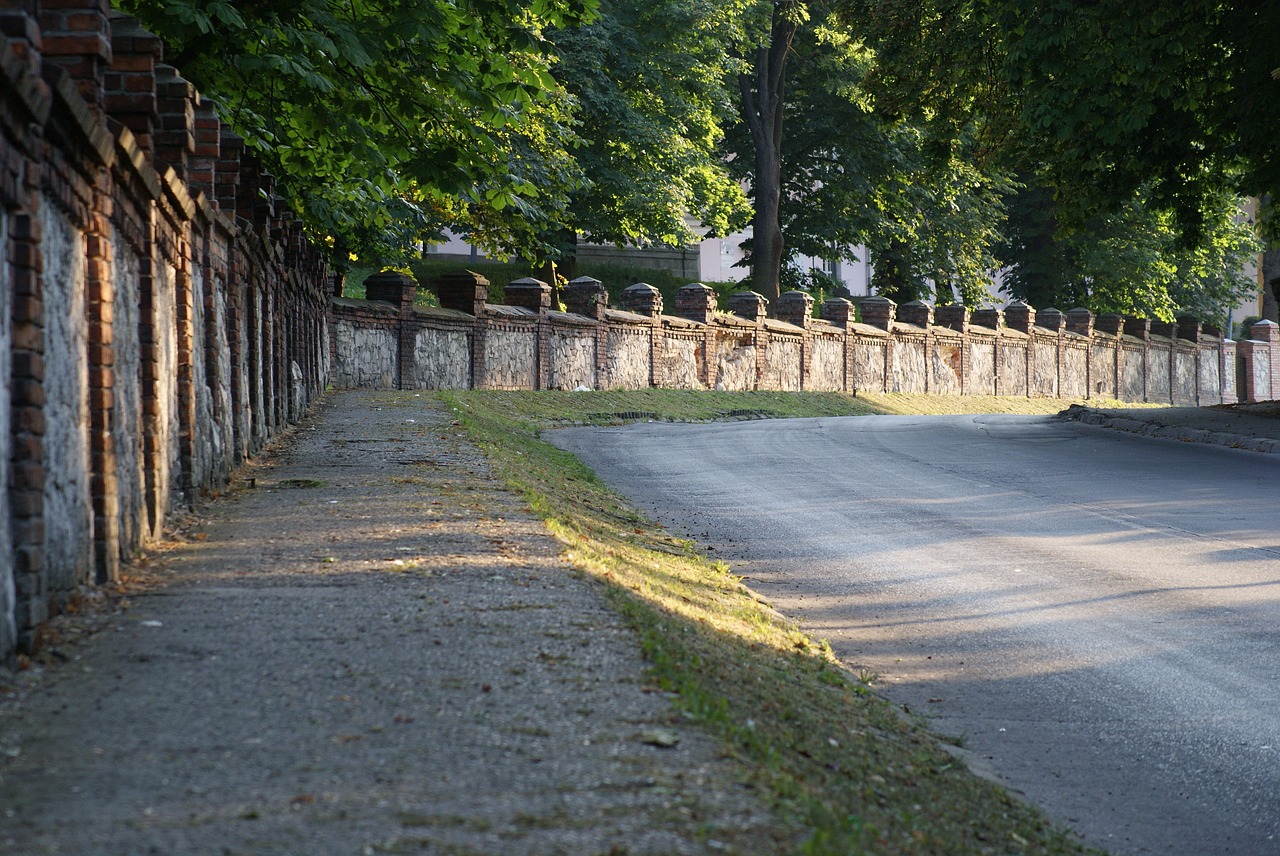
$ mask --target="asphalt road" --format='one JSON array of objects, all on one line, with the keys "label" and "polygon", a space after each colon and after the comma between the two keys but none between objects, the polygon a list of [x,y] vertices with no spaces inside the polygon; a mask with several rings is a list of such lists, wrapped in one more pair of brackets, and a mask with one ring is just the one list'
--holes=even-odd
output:
[{"label": "asphalt road", "polygon": [[871,417],[563,430],[552,436],[657,519],[732,562],[753,588],[831,645],[845,662],[876,674],[886,696],[931,720],[936,731],[959,738],[973,766],[1023,794],[1092,843],[1118,854],[1280,854],[1280,456],[1146,438],[1041,417],[968,416],[964,417]]}]

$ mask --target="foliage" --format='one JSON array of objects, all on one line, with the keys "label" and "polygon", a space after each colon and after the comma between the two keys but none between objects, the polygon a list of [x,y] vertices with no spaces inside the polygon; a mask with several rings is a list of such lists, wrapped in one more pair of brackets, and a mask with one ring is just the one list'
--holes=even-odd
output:
[{"label": "foliage", "polygon": [[[1004,169],[1019,174],[1022,190],[1004,189],[1011,220],[999,249],[1013,293],[1032,302],[1170,317],[1185,310],[1214,321],[1251,286],[1239,273],[1247,256],[1258,249],[1240,215],[1236,191],[1262,192],[1280,172],[1272,141],[1259,139],[1260,116],[1280,115],[1280,87],[1273,78],[1270,45],[1280,23],[1280,8],[1272,4],[1180,0],[1174,3],[1138,4],[1110,0],[1081,4],[1064,0],[842,0],[842,14],[862,25],[880,60],[867,81],[877,107],[891,116],[917,119],[972,138],[962,162],[993,175]],[[1256,116],[1240,112],[1241,103],[1255,107]]]},{"label": "foliage", "polygon": [[604,243],[662,243],[676,247],[698,242],[700,235],[691,228],[690,217],[711,235],[725,235],[744,225],[747,209],[743,191],[729,175],[718,149],[723,123],[733,106],[725,85],[734,63],[725,48],[740,10],[731,3],[691,3],[686,0],[610,0],[602,5],[600,19],[589,25],[559,30],[550,35],[560,58],[552,73],[578,101],[579,133],[584,143],[575,153],[590,182],[575,194],[569,225],[589,241]]},{"label": "foliage", "polygon": [[[540,262],[562,259],[571,271],[579,238],[602,243],[684,246],[698,241],[703,234],[726,234],[741,227],[748,213],[744,193],[729,176],[718,150],[724,116],[732,105],[724,89],[731,60],[724,47],[740,11],[731,3],[689,3],[682,0],[608,0],[594,22],[549,30],[547,36],[557,61],[549,68],[563,97],[563,109],[550,121],[534,124],[534,128],[572,128],[571,165],[551,178],[550,185],[567,188],[567,193],[532,213],[523,205],[496,211],[466,198],[448,209],[452,226],[493,255],[517,252]],[[556,165],[558,139],[530,163]]]},{"label": "foliage", "polygon": [[1227,190],[1259,196],[1280,186],[1280,160],[1271,130],[1280,118],[1280,85],[1275,81],[1275,38],[1280,32],[1280,6],[1268,0],[1181,0],[1151,4],[1104,0],[1083,5],[1065,0],[1001,1],[986,5],[989,21],[1008,34],[1003,74],[1011,90],[1021,92],[1017,119],[1035,157],[1047,166],[1052,185],[1063,191],[1065,213],[1073,220],[1126,205],[1129,198],[1146,187],[1154,207],[1171,210],[1194,241],[1207,212],[1206,199]]},{"label": "foliage", "polygon": [[491,215],[513,207],[534,218],[553,215],[557,200],[581,179],[567,153],[574,141],[563,94],[550,72],[553,59],[544,31],[589,18],[595,0],[543,0],[529,5],[503,0],[305,0],[256,2],[224,0],[122,0],[121,6],[165,39],[169,60],[220,106],[221,115],[281,181],[279,190],[313,230],[356,248],[390,249],[437,223],[462,201]]},{"label": "foliage", "polygon": [[1217,207],[1202,214],[1201,239],[1196,246],[1186,247],[1171,211],[1152,208],[1141,195],[1135,195],[1125,207],[1116,212],[1096,215],[1064,237],[1056,233],[1054,200],[1045,188],[1027,187],[1012,199],[1009,231],[1000,253],[1008,264],[1003,282],[1012,295],[1037,307],[1088,308],[1098,313],[1111,312],[1173,320],[1177,314],[1191,314],[1211,323],[1220,323],[1229,308],[1251,293],[1257,286],[1244,272],[1246,263],[1260,248],[1252,227],[1233,197],[1225,193],[1208,201]]}]

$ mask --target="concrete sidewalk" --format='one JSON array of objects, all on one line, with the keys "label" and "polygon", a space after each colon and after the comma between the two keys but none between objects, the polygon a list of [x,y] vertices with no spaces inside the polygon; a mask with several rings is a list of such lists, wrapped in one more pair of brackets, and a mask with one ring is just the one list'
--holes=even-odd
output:
[{"label": "concrete sidewalk", "polygon": [[123,612],[60,619],[54,629],[63,639],[0,695],[0,853],[104,854],[625,853],[777,852],[793,842],[714,741],[675,715],[669,699],[646,685],[636,637],[606,605],[598,585],[577,575],[559,557],[559,545],[488,475],[482,455],[462,440],[439,405],[401,394],[341,393],[329,395],[281,448],[241,474],[229,496],[210,503],[185,540],[163,556]]},{"label": "concrete sidewalk", "polygon": [[1260,402],[1218,407],[1189,407],[1101,409],[1073,405],[1061,414],[1064,419],[1155,437],[1216,445],[1272,454],[1280,454],[1280,402]]}]

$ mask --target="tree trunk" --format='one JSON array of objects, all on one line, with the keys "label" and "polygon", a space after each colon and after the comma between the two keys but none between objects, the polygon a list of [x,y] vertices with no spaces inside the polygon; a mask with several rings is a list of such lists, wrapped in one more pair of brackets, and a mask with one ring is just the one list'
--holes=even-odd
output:
[{"label": "tree trunk", "polygon": [[780,223],[781,183],[781,152],[784,109],[783,101],[786,62],[797,27],[796,21],[786,14],[787,0],[775,0],[773,7],[770,43],[757,49],[753,75],[741,74],[738,81],[742,113],[752,135],[755,163],[753,192],[755,202],[751,256],[753,289],[773,301],[778,295],[780,272],[784,256],[784,238]]},{"label": "tree trunk", "polygon": [[1261,315],[1263,319],[1280,323],[1280,314],[1277,302],[1277,291],[1280,286],[1280,249],[1269,249],[1263,253],[1262,262],[1262,274]]}]

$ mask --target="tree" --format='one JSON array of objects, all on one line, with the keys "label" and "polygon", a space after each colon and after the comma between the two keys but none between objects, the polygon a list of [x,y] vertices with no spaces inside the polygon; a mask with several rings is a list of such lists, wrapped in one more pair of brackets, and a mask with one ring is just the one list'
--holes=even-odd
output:
[{"label": "tree", "polygon": [[998,251],[1007,264],[1004,282],[1010,293],[1034,306],[1085,307],[1099,313],[1111,312],[1173,320],[1177,314],[1192,314],[1207,322],[1221,324],[1228,309],[1257,288],[1253,280],[1244,274],[1245,264],[1260,248],[1253,227],[1229,192],[1208,201],[1217,207],[1202,214],[1204,225],[1200,242],[1187,247],[1171,211],[1150,207],[1144,194],[1135,194],[1123,209],[1095,216],[1065,236],[1057,235],[1052,194],[1043,187],[1026,186],[1010,200],[1010,223],[1006,241]]},{"label": "tree", "polygon": [[796,0],[771,0],[767,36],[752,44],[750,64],[737,74],[741,117],[750,135],[753,155],[752,182],[753,205],[751,259],[753,290],[769,298],[778,297],[785,242],[781,224],[783,127],[786,99],[786,69],[793,41],[799,28],[810,16],[805,4]]},{"label": "tree", "polygon": [[[810,19],[792,36],[783,95],[787,132],[778,152],[777,225],[785,240],[779,255],[784,265],[797,254],[828,257],[865,244],[876,263],[876,290],[902,301],[931,296],[945,303],[958,299],[971,304],[985,300],[994,262],[990,252],[1003,217],[1000,194],[1005,184],[1000,174],[989,174],[976,164],[974,124],[936,121],[936,116],[874,109],[869,85],[880,59],[868,49],[855,22],[814,3],[807,9]],[[748,121],[731,138],[730,159],[750,187],[757,205],[755,229],[768,217],[772,195],[769,157],[758,157],[759,136]],[[766,287],[760,281],[762,243],[753,237],[751,258],[757,289]],[[777,281],[765,267],[767,281]]]},{"label": "tree", "polygon": [[1272,76],[1274,38],[1280,34],[1280,8],[1272,3],[1187,0],[1152,5],[1106,0],[1084,4],[1063,0],[847,0],[848,14],[863,15],[870,41],[883,59],[874,87],[879,101],[903,112],[926,111],[939,116],[980,121],[981,154],[1020,173],[1028,191],[1014,200],[1013,231],[1005,245],[1013,281],[1023,294],[1053,294],[1100,308],[1139,307],[1161,317],[1186,308],[1217,317],[1221,304],[1239,294],[1243,282],[1218,265],[1236,265],[1252,246],[1239,221],[1236,193],[1262,193],[1280,176],[1275,147],[1266,131],[1280,115],[1280,85]]},{"label": "tree", "polygon": [[437,211],[447,211],[463,198],[494,213],[515,206],[535,215],[554,206],[578,179],[566,154],[574,139],[550,68],[553,58],[544,32],[591,17],[594,0],[546,0],[529,6],[507,0],[303,0],[254,2],[225,0],[126,0],[120,5],[165,39],[169,59],[206,94],[220,103],[222,116],[281,180],[281,193],[315,232],[377,251],[403,240],[404,232],[428,227]]},{"label": "tree", "polygon": [[741,12],[729,4],[690,3],[685,0],[610,0],[601,6],[599,18],[588,24],[558,29],[548,33],[558,58],[551,72],[573,102],[572,116],[578,144],[571,150],[583,180],[571,193],[560,216],[523,224],[540,232],[546,255],[560,274],[571,273],[579,236],[593,242],[637,245],[658,244],[681,247],[697,242],[704,234],[725,235],[743,226],[748,210],[745,196],[721,157],[719,145],[732,102],[726,86],[733,61],[726,49]]}]

